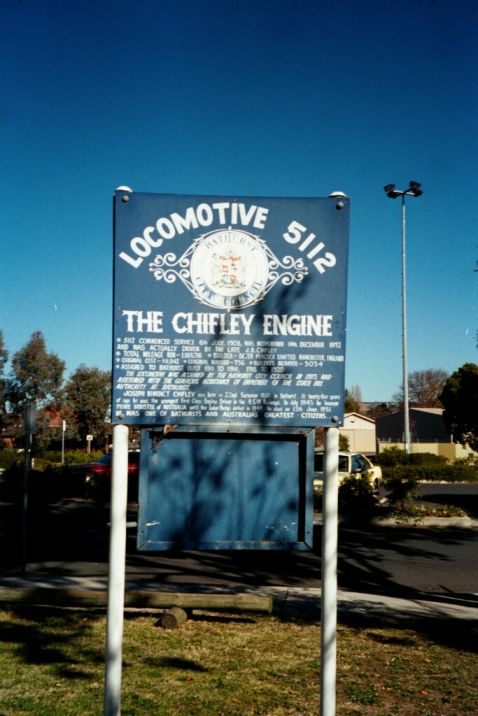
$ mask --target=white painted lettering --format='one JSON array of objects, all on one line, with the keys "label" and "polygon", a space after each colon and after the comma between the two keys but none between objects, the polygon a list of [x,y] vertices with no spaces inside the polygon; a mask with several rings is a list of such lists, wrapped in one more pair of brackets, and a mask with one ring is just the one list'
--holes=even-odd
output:
[{"label": "white painted lettering", "polygon": [[146,312],[135,310],[123,310],[122,316],[126,317],[127,327],[127,332],[141,332],[145,331],[151,333],[163,333],[163,311],[146,311]]}]

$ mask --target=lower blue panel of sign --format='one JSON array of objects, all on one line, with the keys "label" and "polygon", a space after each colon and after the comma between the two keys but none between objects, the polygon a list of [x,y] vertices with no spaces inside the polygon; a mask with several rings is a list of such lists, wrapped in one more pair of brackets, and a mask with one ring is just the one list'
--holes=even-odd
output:
[{"label": "lower blue panel of sign", "polygon": [[313,457],[313,432],[292,434],[253,434],[169,433],[165,436],[159,431],[143,430],[141,444],[139,511],[137,546],[139,550],[200,549],[310,549],[313,539],[312,461]]}]

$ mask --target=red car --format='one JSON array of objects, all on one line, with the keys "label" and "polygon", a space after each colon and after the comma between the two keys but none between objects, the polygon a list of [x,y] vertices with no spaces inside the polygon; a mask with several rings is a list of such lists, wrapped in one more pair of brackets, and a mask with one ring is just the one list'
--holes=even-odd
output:
[{"label": "red car", "polygon": [[[81,469],[84,474],[84,478],[83,483],[87,497],[109,497],[110,491],[112,468],[112,451],[101,456],[98,460],[82,465],[76,466],[76,469]],[[140,451],[130,451],[128,454],[128,489],[130,499],[137,499],[137,490],[138,484]]]}]

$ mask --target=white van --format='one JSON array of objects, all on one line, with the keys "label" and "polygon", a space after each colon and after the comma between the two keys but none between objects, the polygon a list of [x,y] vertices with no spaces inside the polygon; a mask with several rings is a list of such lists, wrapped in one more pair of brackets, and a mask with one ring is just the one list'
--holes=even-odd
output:
[{"label": "white van", "polygon": [[[365,475],[373,488],[377,490],[382,477],[382,472],[380,466],[375,466],[363,453],[339,451],[338,480],[340,486],[344,479],[351,476],[359,478]],[[322,493],[324,476],[324,460],[325,454],[323,450],[316,450],[314,454],[314,472],[313,483],[314,493]]]}]

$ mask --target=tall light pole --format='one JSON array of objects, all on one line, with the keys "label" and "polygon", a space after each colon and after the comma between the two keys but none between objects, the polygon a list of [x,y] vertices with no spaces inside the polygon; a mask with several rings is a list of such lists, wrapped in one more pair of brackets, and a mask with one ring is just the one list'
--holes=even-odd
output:
[{"label": "tall light pole", "polygon": [[404,449],[406,453],[410,452],[409,398],[408,395],[408,359],[407,336],[407,322],[406,269],[406,207],[405,200],[406,196],[418,197],[422,195],[421,184],[415,181],[409,181],[409,189],[401,190],[397,189],[395,184],[388,184],[384,186],[384,190],[389,198],[395,199],[401,196],[402,202],[402,340],[403,362],[404,434]]}]

